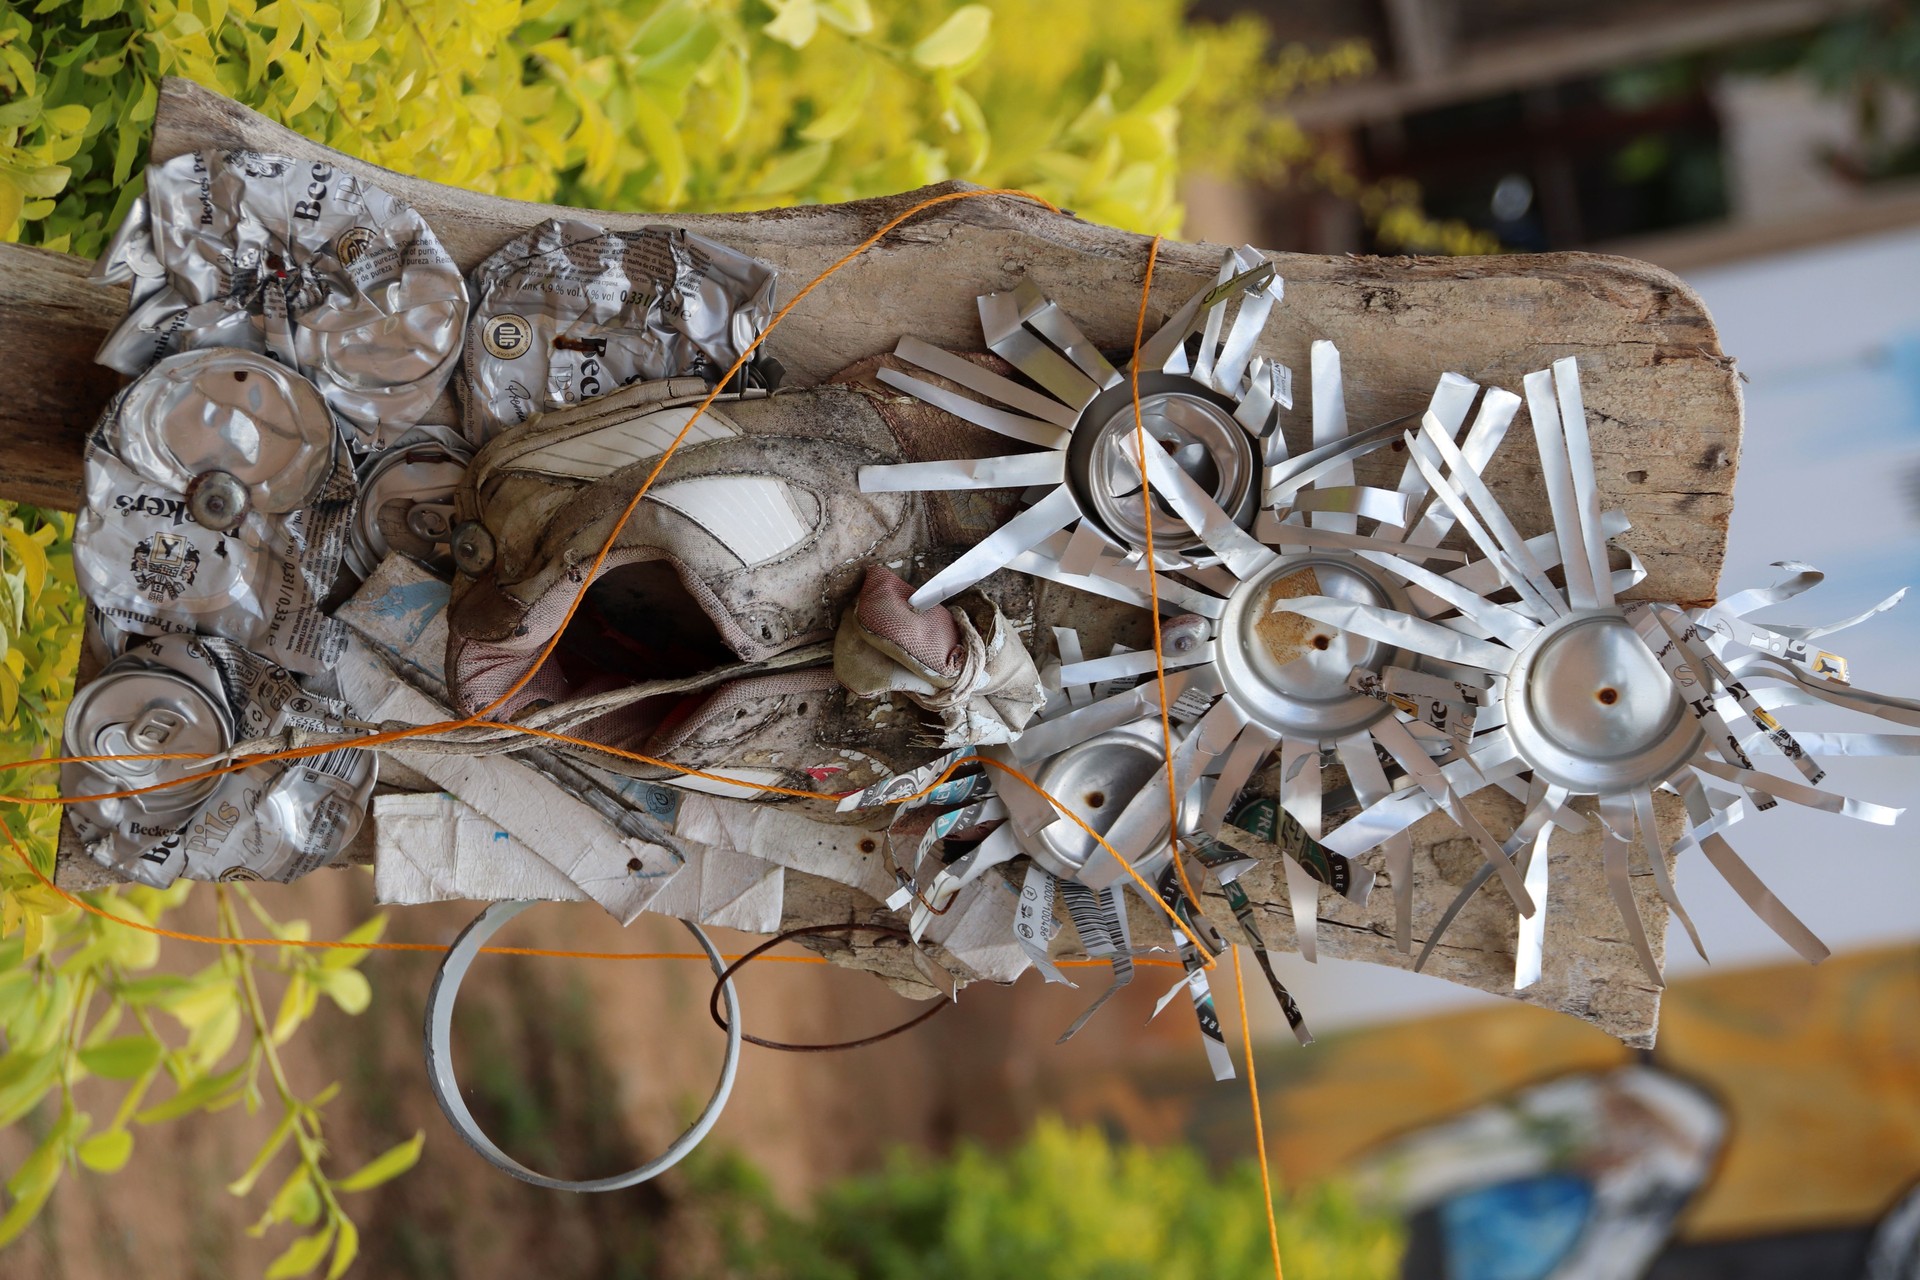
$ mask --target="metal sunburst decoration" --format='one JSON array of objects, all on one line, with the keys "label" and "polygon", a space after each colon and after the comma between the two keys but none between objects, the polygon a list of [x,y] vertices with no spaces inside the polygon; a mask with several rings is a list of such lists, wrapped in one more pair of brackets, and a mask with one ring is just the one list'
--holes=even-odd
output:
[{"label": "metal sunburst decoration", "polygon": [[[1125,872],[1080,821],[1140,873],[1164,882],[1177,834],[1233,893],[1234,863],[1213,840],[1252,777],[1276,755],[1289,899],[1302,955],[1311,961],[1321,883],[1363,902],[1375,876],[1353,860],[1381,848],[1395,888],[1397,945],[1411,951],[1412,823],[1445,811],[1478,848],[1485,864],[1427,936],[1422,963],[1469,895],[1497,876],[1520,914],[1515,987],[1540,976],[1551,832],[1589,828],[1570,800],[1596,799],[1608,886],[1648,974],[1660,978],[1628,881],[1631,852],[1643,849],[1663,898],[1700,946],[1668,873],[1652,797],[1663,788],[1684,799],[1690,827],[1671,852],[1697,847],[1764,920],[1809,960],[1826,950],[1755,877],[1722,834],[1749,813],[1784,800],[1883,823],[1899,811],[1821,792],[1819,754],[1920,754],[1915,735],[1787,733],[1771,711],[1815,702],[1852,708],[1901,724],[1920,725],[1920,704],[1852,690],[1842,661],[1809,642],[1891,605],[1827,627],[1762,627],[1745,618],[1820,581],[1801,565],[1787,582],[1696,612],[1618,598],[1646,575],[1636,557],[1609,541],[1628,528],[1622,512],[1601,510],[1577,368],[1570,357],[1523,380],[1553,529],[1523,538],[1482,478],[1522,405],[1521,396],[1444,374],[1422,414],[1351,432],[1338,352],[1329,341],[1312,344],[1311,447],[1290,455],[1277,420],[1292,404],[1289,371],[1252,353],[1282,288],[1262,257],[1248,248],[1227,253],[1216,278],[1140,348],[1136,371],[1113,367],[1056,305],[1031,285],[978,300],[987,344],[1047,394],[909,337],[896,354],[997,406],[889,369],[879,376],[920,399],[1041,450],[989,459],[867,467],[859,479],[865,491],[1025,488],[1025,508],[913,594],[924,609],[1005,567],[1166,613],[1161,649],[1083,658],[1074,632],[1057,627],[1059,696],[1005,753],[1081,821],[1018,787],[993,787],[1004,826],[934,881],[937,906],[989,866],[1026,853],[1039,871],[1110,899]],[[1463,799],[1493,786],[1525,802],[1524,818],[1503,841],[1483,827]],[[1362,808],[1330,834],[1322,829],[1322,763],[1342,765]],[[1394,491],[1355,484],[1354,459],[1398,443],[1407,457]],[[1796,765],[1798,780],[1758,771],[1752,753],[1771,750]],[[1266,968],[1252,913],[1234,906]],[[1170,715],[1163,731],[1156,673],[1164,671]],[[1289,996],[1268,976],[1304,1039]],[[1151,555],[1143,507],[1153,501]]]},{"label": "metal sunburst decoration", "polygon": [[[1664,788],[1684,800],[1689,830],[1671,850],[1676,856],[1695,846],[1762,919],[1809,961],[1822,959],[1827,949],[1758,880],[1721,834],[1739,820],[1782,800],[1885,825],[1902,811],[1821,791],[1820,755],[1914,754],[1920,737],[1839,732],[1795,737],[1771,713],[1783,707],[1818,703],[1858,710],[1897,724],[1920,725],[1920,704],[1851,689],[1843,660],[1808,642],[1891,608],[1903,591],[1855,618],[1821,627],[1764,626],[1744,615],[1796,595],[1821,579],[1805,566],[1776,588],[1741,593],[1708,610],[1618,600],[1607,540],[1625,523],[1601,509],[1577,366],[1571,356],[1523,379],[1554,527],[1545,539],[1522,540],[1479,474],[1480,465],[1429,418],[1404,438],[1413,461],[1498,577],[1481,592],[1454,591],[1451,617],[1429,618],[1327,595],[1286,601],[1288,611],[1374,640],[1411,646],[1478,675],[1490,688],[1470,753],[1480,773],[1523,771],[1530,782],[1527,813],[1505,848],[1521,855],[1530,896],[1543,901],[1547,891],[1547,846],[1554,828],[1584,825],[1565,805],[1576,797],[1595,798],[1603,832],[1603,865],[1609,889],[1645,969],[1656,984],[1663,981],[1629,885],[1631,853],[1641,849],[1661,894],[1704,958],[1702,943],[1674,888],[1656,819],[1654,793]],[[1377,801],[1326,838],[1329,849],[1353,857],[1390,839],[1437,806],[1429,793],[1405,789]],[[1521,921],[1515,986],[1538,978],[1544,939],[1538,922]],[[1762,749],[1793,763],[1798,779],[1760,770],[1753,757]],[[1427,941],[1428,953],[1460,905],[1486,878],[1484,872],[1470,882]],[[1478,788],[1464,771],[1449,767],[1462,794]],[[1547,575],[1555,560],[1564,566],[1564,585]],[[1750,691],[1746,682],[1761,678],[1774,686]]]}]

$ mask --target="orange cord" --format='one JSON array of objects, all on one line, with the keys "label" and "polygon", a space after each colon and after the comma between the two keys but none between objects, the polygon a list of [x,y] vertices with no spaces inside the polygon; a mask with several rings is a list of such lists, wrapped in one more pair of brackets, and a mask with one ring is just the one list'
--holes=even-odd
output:
[{"label": "orange cord", "polygon": [[[216,936],[173,930],[112,913],[58,885],[32,862],[31,857],[10,829],[0,824],[17,856],[39,882],[70,905],[96,917],[144,933],[180,941],[218,945],[291,948],[296,949],[446,953],[452,944],[375,941],[313,940]],[[704,953],[674,952],[607,952],[498,946],[480,947],[480,954],[491,954],[617,961],[656,960],[710,960]],[[760,960],[788,963],[827,964],[832,962],[820,956],[761,956]],[[1071,967],[1104,966],[1106,960],[1066,959],[1055,963]],[[1135,964],[1178,967],[1176,960],[1141,957]],[[741,958],[737,955],[723,955],[728,962]]]},{"label": "orange cord", "polygon": [[1254,1049],[1245,994],[1239,946],[1233,946],[1233,965],[1256,1146],[1275,1280],[1284,1280],[1267,1155]]},{"label": "orange cord", "polygon": [[[562,619],[529,668],[500,697],[463,719],[386,731],[340,743],[311,745],[254,757],[166,782],[96,796],[39,798],[0,795],[0,802],[69,804],[130,797],[219,776],[264,763],[302,759],[347,747],[362,748],[484,724],[678,770],[684,774],[711,779],[715,776],[564,734],[485,719],[524,689],[547,663],[625,526],[694,425],[788,314],[819,285],[877,244],[894,229],[927,209],[958,200],[995,196],[1029,199],[1057,214],[1058,208],[1042,198],[1012,188],[947,193],[918,203],[894,217],[812,279],[782,307],[714,385],[666,449],[616,520]],[[1152,240],[1143,280],[1130,372],[1137,445],[1140,451],[1145,529],[1145,559],[1150,591],[1154,650],[1166,762],[1174,869],[1190,904],[1199,903],[1179,853],[1177,790],[1153,548],[1151,486],[1146,474],[1146,439],[1138,389],[1138,359],[1161,236]],[[157,936],[216,945],[294,947],[320,949],[445,952],[449,947],[428,943],[309,941],[272,938],[226,938],[175,931],[118,916],[65,891],[39,870],[9,828],[7,840],[35,878],[67,902],[102,919]],[[1208,970],[1218,962],[1140,873],[1082,818],[1017,768],[979,756],[953,762],[934,783],[895,804],[926,795],[962,765],[978,761],[1015,777],[1080,826],[1099,843],[1193,943]],[[1276,1280],[1283,1280],[1252,1056],[1251,1039],[1236,947],[1234,961],[1260,1161]],[[693,953],[616,953],[488,946],[481,953],[603,960],[706,959]],[[0,763],[0,772],[31,766],[133,759],[205,759],[178,752],[144,756],[82,756]],[[748,782],[754,790],[802,798],[836,800],[840,796]],[[822,957],[766,957],[793,963],[828,963]],[[1179,962],[1141,958],[1137,963],[1172,966]],[[1059,962],[1071,966],[1104,964],[1098,960]]]},{"label": "orange cord", "polygon": [[[1179,801],[1170,718],[1153,541],[1153,500],[1146,462],[1148,445],[1140,401],[1138,360],[1144,337],[1144,328],[1152,281],[1162,237],[1157,234],[1150,244],[1137,317],[1130,373],[1132,404],[1141,471],[1145,542],[1144,555],[1150,593],[1153,646],[1169,801],[1171,860],[1182,890],[1192,908],[1198,911],[1199,901],[1182,860],[1179,832]],[[1213,969],[1217,959],[1194,940],[1205,969]]]}]

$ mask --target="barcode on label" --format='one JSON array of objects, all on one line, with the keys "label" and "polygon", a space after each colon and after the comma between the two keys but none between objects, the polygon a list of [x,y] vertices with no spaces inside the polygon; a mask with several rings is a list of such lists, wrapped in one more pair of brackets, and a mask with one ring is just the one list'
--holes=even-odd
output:
[{"label": "barcode on label", "polygon": [[353,781],[356,773],[360,771],[360,762],[365,752],[352,748],[345,748],[313,758],[309,763],[310,767],[322,773],[347,781]]}]

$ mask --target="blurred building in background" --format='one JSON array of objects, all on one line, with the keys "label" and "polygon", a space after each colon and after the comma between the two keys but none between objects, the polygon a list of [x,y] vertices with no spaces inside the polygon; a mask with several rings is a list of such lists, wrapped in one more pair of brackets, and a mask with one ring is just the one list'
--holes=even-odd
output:
[{"label": "blurred building in background", "polygon": [[[1196,16],[1256,13],[1273,26],[1278,42],[1317,46],[1359,38],[1376,50],[1377,73],[1289,101],[1286,109],[1365,179],[1407,178],[1418,182],[1429,214],[1472,224],[1514,251],[1600,249],[1645,258],[1678,270],[1920,222],[1920,157],[1912,143],[1916,119],[1910,77],[1920,73],[1920,14],[1900,0],[1199,0]],[[1197,232],[1210,238],[1215,217],[1230,216],[1257,243],[1316,253],[1371,252],[1381,248],[1354,204],[1298,184],[1283,192],[1252,192],[1196,201]]]}]

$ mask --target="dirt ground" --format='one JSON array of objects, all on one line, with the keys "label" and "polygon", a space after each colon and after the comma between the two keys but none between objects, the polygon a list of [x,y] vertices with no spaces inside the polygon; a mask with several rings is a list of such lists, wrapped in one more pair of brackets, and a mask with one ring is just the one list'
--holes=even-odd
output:
[{"label": "dirt ground", "polygon": [[[1103,970],[1081,970],[1081,990],[1045,986],[1031,973],[1012,988],[971,987],[955,1007],[905,1036],[850,1053],[814,1055],[746,1048],[732,1100],[702,1151],[736,1151],[765,1173],[782,1202],[798,1207],[824,1181],[878,1166],[897,1145],[938,1153],[964,1137],[997,1144],[1017,1138],[1043,1110],[1099,1121],[1138,1140],[1177,1140],[1205,1068],[1184,1000],[1151,1024],[1146,1017],[1176,974],[1149,967],[1068,1046],[1053,1041],[1107,980]],[[674,1208],[686,1185],[679,1171],[637,1190],[589,1197],[546,1192],[497,1174],[462,1144],[440,1114],[424,1079],[420,1030],[433,955],[384,953],[366,961],[375,1003],[357,1019],[324,1005],[291,1046],[294,1081],[309,1096],[333,1080],[344,1086],[324,1114],[335,1167],[342,1174],[420,1129],[428,1136],[421,1163],[403,1179],[349,1201],[363,1238],[359,1276],[523,1280],[533,1259],[542,1278],[689,1275],[700,1270],[698,1257],[677,1255]],[[463,991],[455,1049],[472,1108],[506,1149],[534,1167],[571,1177],[604,1175],[651,1158],[702,1105],[718,1069],[724,1039],[707,1015],[710,973],[700,962],[597,962],[482,956]],[[7,1252],[0,1273],[19,1280],[144,1275],[218,1280],[259,1275],[292,1236],[281,1228],[260,1240],[246,1234],[279,1181],[270,1174],[246,1201],[225,1191],[277,1120],[271,1106],[258,1116],[237,1109],[139,1131],[132,1161],[116,1176],[69,1172],[31,1233]],[[757,965],[739,980],[747,1027],[760,1036],[799,1041],[868,1035],[917,1011],[868,976],[815,965]],[[498,935],[498,944],[617,950],[688,950],[692,941],[677,922],[647,917],[624,930],[593,906],[552,906],[534,910]],[[373,910],[369,875],[343,871],[263,893],[271,911],[311,920],[316,937],[339,936]],[[476,910],[467,903],[395,910],[389,938],[450,942]],[[190,944],[172,944],[163,965],[194,969],[209,958]],[[17,1163],[29,1138],[24,1124],[0,1138],[3,1167]],[[187,928],[211,923],[211,893],[182,913]],[[751,944],[737,936],[718,939],[729,953]]]}]

